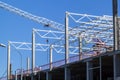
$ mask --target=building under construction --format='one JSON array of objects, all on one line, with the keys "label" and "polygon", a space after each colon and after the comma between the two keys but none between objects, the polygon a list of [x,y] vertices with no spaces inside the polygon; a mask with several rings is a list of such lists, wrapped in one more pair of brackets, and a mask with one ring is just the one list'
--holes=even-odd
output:
[{"label": "building under construction", "polygon": [[[47,30],[33,29],[32,36],[32,43],[22,42],[15,42],[9,41],[8,44],[8,58],[7,73],[7,77],[3,78],[0,79],[3,80],[120,80],[120,64],[119,37],[119,33],[120,21],[118,16],[117,15],[117,1],[115,0],[113,2],[113,17],[108,15],[99,16],[84,14],[80,14],[76,13],[66,12],[65,21],[65,25],[58,23],[42,17],[36,16],[24,11],[19,9],[0,1],[0,7],[7,10],[12,12],[29,19],[41,24],[45,26],[53,28],[52,30]],[[23,49],[24,50],[31,50],[32,52],[32,69],[29,69],[29,65],[27,70],[22,70],[22,69],[18,71],[17,70],[15,74],[11,74],[10,57],[10,47],[12,46],[19,50]],[[41,51],[45,51],[49,50],[49,64],[47,64],[37,67],[35,65],[35,50]],[[54,62],[52,60],[52,54],[53,52],[58,53],[64,53],[65,55],[65,59]],[[35,36],[36,34],[40,36],[42,38],[46,38],[50,40],[48,41],[55,41],[53,45],[53,42],[48,44],[37,43],[36,40]],[[76,54],[73,56],[68,56],[71,54]],[[29,64],[29,59],[28,61],[28,66]]]}]

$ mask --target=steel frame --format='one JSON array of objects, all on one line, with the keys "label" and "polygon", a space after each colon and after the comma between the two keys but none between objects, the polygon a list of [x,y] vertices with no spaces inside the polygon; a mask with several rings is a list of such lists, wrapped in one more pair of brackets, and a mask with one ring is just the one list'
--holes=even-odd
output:
[{"label": "steel frame", "polygon": [[[45,38],[58,40],[62,41],[60,40],[64,41],[60,44],[59,43],[55,44],[55,41],[53,45],[51,42],[50,44],[39,44],[35,42],[32,42],[35,44],[23,42],[9,42],[8,45],[8,57],[10,57],[10,48],[10,44],[16,48],[16,49],[27,50],[32,50],[34,47],[33,53],[35,53],[35,50],[40,51],[47,51],[50,47],[51,44],[52,44],[52,49],[57,53],[66,53],[66,61],[64,62],[69,63],[67,62],[68,58],[68,54],[73,53],[75,54],[80,52],[80,53],[85,51],[83,49],[90,51],[94,50],[93,49],[92,47],[88,46],[87,47],[82,44],[78,45],[74,44],[74,42],[78,42],[81,43],[86,42],[86,44],[91,44],[92,42],[92,45],[98,43],[105,44],[101,47],[104,48],[107,46],[112,46],[113,48],[113,17],[111,16],[105,15],[101,16],[97,16],[85,14],[81,14],[68,12],[67,13],[66,12],[67,16],[66,22],[68,22],[68,19],[70,24],[67,23],[64,27],[64,25],[50,20],[46,18],[37,16],[22,10],[14,7],[5,3],[0,1],[0,7],[24,17],[36,22],[45,26],[51,27],[52,28],[56,30],[56,31],[47,30],[43,30],[33,29],[34,32],[42,38]],[[73,23],[77,25],[77,27],[73,26],[70,25]],[[81,42],[78,41],[79,36],[80,37],[82,38]],[[8,77],[9,79],[9,72],[8,70],[7,76],[8,75],[7,79]],[[8,63],[10,63],[10,58],[8,59]],[[45,34],[40,34],[40,32],[44,33]],[[68,43],[65,45],[64,47],[64,43]],[[8,64],[8,68],[9,70],[9,65]],[[64,36],[66,36],[65,38],[64,40]],[[93,39],[97,39],[97,41],[95,40]],[[33,48],[30,47],[32,46]],[[35,41],[34,39],[33,41]],[[59,51],[58,49],[59,47]],[[80,49],[82,50],[79,50]]]},{"label": "steel frame", "polygon": [[[32,50],[31,45],[32,47],[32,43],[24,42],[18,42],[10,41],[11,47],[12,45],[15,49],[20,50]],[[49,49],[51,45],[51,44],[43,44],[37,43],[36,46],[36,51],[45,51],[49,50]],[[64,46],[62,45],[56,45],[52,44],[52,45],[53,50],[57,53],[64,53],[63,48],[64,50]],[[70,49],[72,49],[70,52],[70,54],[78,54],[76,51],[80,48],[78,47],[70,46]],[[91,50],[93,49],[89,48],[83,47],[84,50]]]},{"label": "steel frame", "polygon": [[[68,12],[68,15],[74,22],[79,23],[80,27],[79,25],[79,28],[75,29],[74,27],[70,27],[68,28],[69,30],[69,34],[73,35],[76,34],[75,36],[77,36],[78,35],[79,37],[78,33],[81,33],[81,35],[85,36],[85,34],[87,34],[86,36],[89,37],[89,35],[92,39],[92,36],[103,38],[103,36],[103,35],[101,36],[100,34],[103,34],[103,33],[100,32],[105,32],[108,31],[111,33],[111,34],[112,35],[108,35],[106,41],[106,43],[108,38],[108,40],[112,39],[113,35],[112,32],[113,32],[112,27],[113,27],[112,24],[113,26],[112,21],[112,17],[107,15],[99,16],[90,15],[86,14],[81,14]],[[54,29],[56,29],[64,32],[64,30],[65,26],[62,24],[55,22],[43,17],[36,16],[32,14],[22,10],[14,7],[1,1],[0,2],[0,7],[12,12],[24,17],[39,23],[45,25],[43,26],[48,26]],[[85,26],[87,27],[84,29],[79,29],[82,27]],[[79,16],[79,18],[77,19],[73,16]],[[104,34],[104,35],[105,38],[106,36],[106,34]],[[96,33],[97,28],[98,30],[97,32]],[[99,31],[99,28],[100,29],[102,30]],[[108,30],[111,30],[111,32],[110,31]],[[92,31],[92,35],[91,33]]]},{"label": "steel frame", "polygon": [[[112,16],[105,15],[101,16],[97,16],[84,14],[80,14],[68,12],[69,18],[73,20],[72,21],[76,23],[76,25],[78,24],[80,25],[76,28],[72,27],[73,29],[74,30],[69,30],[69,34],[70,32],[72,36],[73,35],[79,37],[80,34],[84,40],[89,43],[90,42],[91,42],[93,38],[97,38],[101,40],[101,41],[104,40],[107,45],[109,45],[107,44],[113,45],[113,29]],[[79,30],[79,28],[81,28],[84,30]],[[74,33],[74,34],[72,33],[73,31]],[[77,15],[77,19],[76,17]]]}]

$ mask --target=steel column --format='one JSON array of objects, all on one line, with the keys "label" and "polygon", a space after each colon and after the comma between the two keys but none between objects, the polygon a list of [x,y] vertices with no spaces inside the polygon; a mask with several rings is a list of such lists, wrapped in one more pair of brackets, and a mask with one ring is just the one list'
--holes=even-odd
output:
[{"label": "steel column", "polygon": [[114,40],[114,51],[119,49],[119,33],[118,20],[118,1],[116,0],[114,0],[112,1],[113,5],[113,26]]},{"label": "steel column", "polygon": [[46,73],[46,80],[52,80],[52,78],[51,73],[47,72]]},{"label": "steel column", "polygon": [[114,76],[114,80],[116,80],[116,55],[113,55],[113,67],[114,73],[113,71]]},{"label": "steel column", "polygon": [[8,41],[8,47],[7,51],[8,49],[7,54],[7,80],[10,80],[10,41]]},{"label": "steel column", "polygon": [[68,12],[66,12],[65,23],[65,64],[69,63],[68,62],[68,58],[69,50],[69,42],[68,33],[69,35],[68,28],[69,23],[68,16]]},{"label": "steel column", "polygon": [[[87,80],[93,80],[93,70],[99,68],[99,67],[93,67],[93,65],[92,62],[89,61],[87,62],[86,62],[86,70],[87,70],[86,76],[87,76]],[[93,68],[92,67],[93,67]]]},{"label": "steel column", "polygon": [[49,74],[50,73],[46,72],[46,80],[49,80]]},{"label": "steel column", "polygon": [[87,79],[85,80],[89,80],[89,62],[86,62],[86,75]]},{"label": "steel column", "polygon": [[17,69],[15,72],[15,80],[17,80]]},{"label": "steel column", "polygon": [[35,32],[33,28],[32,35],[32,72],[31,79],[34,80],[34,74],[35,62]]},{"label": "steel column", "polygon": [[27,71],[29,71],[30,67],[30,60],[28,56],[27,58]]},{"label": "steel column", "polygon": [[117,54],[113,55],[113,63],[114,65],[113,64],[114,70],[114,80],[120,80],[120,55],[115,55]]},{"label": "steel column", "polygon": [[30,59],[31,58],[27,57],[27,75],[28,73],[27,77],[29,75],[30,65]]},{"label": "steel column", "polygon": [[40,72],[38,74],[38,80],[40,80],[41,79]]},{"label": "steel column", "polygon": [[49,60],[50,58],[49,62],[50,66],[50,72],[52,69],[52,53],[53,45],[50,45],[50,53]]},{"label": "steel column", "polygon": [[82,36],[80,34],[78,39],[79,41],[79,60],[82,60]]},{"label": "steel column", "polygon": [[100,70],[100,80],[102,80],[102,61],[100,56],[99,60]]},{"label": "steel column", "polygon": [[23,80],[23,73],[22,62],[22,54],[20,52],[21,60],[21,80]]},{"label": "steel column", "polygon": [[68,80],[67,73],[67,69],[68,57],[69,49],[69,45],[68,32],[68,23],[69,25],[68,20],[68,12],[66,12],[65,21],[65,70],[64,68],[65,72],[64,70],[65,79],[63,80]]}]

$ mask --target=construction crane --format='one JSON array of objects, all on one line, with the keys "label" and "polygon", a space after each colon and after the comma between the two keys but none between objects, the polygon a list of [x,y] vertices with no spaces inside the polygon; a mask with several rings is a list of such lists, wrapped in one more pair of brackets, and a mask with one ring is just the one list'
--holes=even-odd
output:
[{"label": "construction crane", "polygon": [[9,11],[17,14],[18,15],[22,16],[28,19],[32,20],[45,26],[53,28],[57,30],[64,31],[64,25],[53,21],[46,18],[37,16],[22,10],[12,6],[1,1],[0,2],[0,7]]},{"label": "construction crane", "polygon": [[[114,35],[110,33],[112,33],[112,30],[111,32],[107,32],[106,31],[110,30],[112,27],[112,17],[106,16],[95,16],[84,14],[76,14],[72,13],[68,15],[73,19],[73,22],[74,20],[77,24],[78,22],[81,26],[82,24],[82,28],[84,25],[84,29],[81,29],[79,26],[79,29],[77,29],[73,28],[71,30],[69,26],[69,32],[70,30],[72,31],[68,34],[73,34],[71,35],[75,34],[77,38],[78,37],[80,36],[80,35],[77,36],[78,33],[81,33],[81,37],[82,36],[84,36],[83,38],[87,40],[85,41],[89,41],[91,39],[87,38],[89,39],[85,38],[88,37],[95,36],[95,38],[97,34],[98,35],[97,38],[99,37],[104,38],[106,35],[107,34],[109,38],[109,34],[110,35]],[[37,16],[22,10],[12,6],[1,1],[0,2],[0,8],[2,8],[6,10],[14,13],[21,16],[33,21],[34,21],[45,26],[50,27],[56,30],[62,31],[64,32],[65,27],[64,25],[53,21],[46,18]],[[102,43],[102,45],[100,44],[95,44],[95,46],[93,47],[102,48],[100,47],[104,45]],[[72,15],[82,16],[78,19],[75,19]],[[86,19],[90,21],[83,21],[81,21],[85,19],[86,20]],[[103,35],[102,35],[105,31],[106,32],[105,34]],[[106,39],[111,40],[111,38],[108,39],[108,38]],[[91,35],[89,36],[88,34],[89,34]],[[93,33],[95,34],[90,34]],[[89,28],[88,26],[89,24]],[[86,33],[87,35],[85,35]]]},{"label": "construction crane", "polygon": [[[113,27],[112,21],[112,17],[110,16],[105,15],[103,16],[96,16],[84,14],[69,13],[69,16],[72,20],[73,18],[73,21],[80,24],[81,25],[83,26],[78,26],[80,27],[76,29],[72,27],[70,28],[69,26],[69,33],[70,35],[68,36],[74,35],[75,37],[73,38],[81,36],[79,35],[80,33],[82,37],[83,35],[82,39],[83,37],[85,41],[88,42],[92,42],[92,40],[94,37],[100,39],[107,38],[103,40],[106,41],[106,43],[111,44],[109,43],[108,42],[108,41],[112,41],[113,37],[112,39],[113,35],[111,30],[111,33],[110,31]],[[2,8],[6,10],[14,13],[21,16],[33,21],[34,21],[45,26],[50,27],[56,30],[58,30],[64,32],[65,27],[64,25],[53,21],[43,17],[37,16],[22,10],[12,6],[8,4],[1,1],[0,2],[0,8]],[[79,19],[75,19],[73,16],[75,15],[80,16],[80,18]],[[88,21],[84,21],[85,18],[85,20],[87,19]],[[84,25],[84,29],[83,27]]]},{"label": "construction crane", "polygon": [[[68,13],[69,15],[73,20],[74,21],[77,23],[78,23],[82,26],[81,27],[77,28],[76,30],[74,27],[67,27],[69,28],[69,32],[70,36],[73,35],[77,37],[79,37],[79,35],[77,34],[81,33],[81,35],[86,33],[87,34],[91,33],[91,30],[93,34],[94,33],[95,38],[97,35],[95,34],[100,34],[102,33],[104,29],[104,32],[110,30],[110,28],[112,28],[111,20],[112,22],[112,17],[108,16],[96,16],[84,14]],[[1,1],[0,2],[0,8],[2,8],[6,10],[14,13],[21,16],[33,21],[34,21],[45,26],[50,27],[53,29],[58,30],[63,32],[65,31],[65,27],[64,25],[57,22],[55,22],[46,18],[38,16],[32,14],[17,8],[10,5]],[[74,17],[73,17],[74,15],[81,16],[77,21]],[[98,29],[102,29],[101,31],[97,31],[96,33],[96,28]],[[85,20],[83,19],[88,19],[90,22],[83,21]],[[84,27],[85,29],[81,28],[82,27],[83,27],[83,23],[84,25]],[[88,25],[91,26],[92,26],[90,30],[90,26],[89,28]],[[103,27],[103,26],[109,26],[104,28]],[[103,23],[105,22],[107,21],[107,23]],[[85,28],[85,27],[87,24],[87,27]],[[98,26],[100,27],[96,27],[96,25]],[[90,37],[92,36],[88,36],[86,37]],[[108,35],[107,32],[106,35]]]}]

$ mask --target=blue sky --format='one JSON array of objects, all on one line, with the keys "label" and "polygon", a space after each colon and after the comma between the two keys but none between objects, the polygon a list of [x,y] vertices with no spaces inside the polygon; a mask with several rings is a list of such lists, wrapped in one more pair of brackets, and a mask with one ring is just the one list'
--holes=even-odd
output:
[{"label": "blue sky", "polygon": [[[7,3],[15,7],[19,8],[23,10],[39,16],[44,17],[57,22],[64,24],[65,12],[67,11],[77,13],[83,13],[95,15],[112,15],[112,0],[33,0],[35,1],[31,0],[0,0]],[[31,36],[33,27],[34,28],[43,29],[43,26],[40,24],[36,23],[32,21],[22,17],[10,12],[5,10],[1,8],[0,9],[0,43],[3,43],[7,45],[8,41],[25,42],[31,42]],[[0,47],[0,78],[5,71],[6,73],[7,65],[7,49],[5,48]],[[15,69],[20,68],[20,57],[16,51],[14,50],[16,49],[12,49],[11,53],[11,62],[13,65],[13,74]],[[41,54],[36,54],[38,58],[36,58],[37,62],[36,63],[37,66],[47,63],[46,61],[47,59],[45,58],[47,58],[46,54],[45,54],[39,53]],[[25,70],[26,68],[26,57],[29,56],[30,56],[31,52],[29,51],[21,51],[21,52],[23,56],[23,66]],[[62,56],[64,55],[62,54],[61,54],[57,56]],[[56,56],[53,58],[57,58],[58,57]],[[119,8],[120,10],[120,5]],[[120,16],[120,13],[119,14]]]}]

